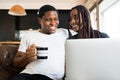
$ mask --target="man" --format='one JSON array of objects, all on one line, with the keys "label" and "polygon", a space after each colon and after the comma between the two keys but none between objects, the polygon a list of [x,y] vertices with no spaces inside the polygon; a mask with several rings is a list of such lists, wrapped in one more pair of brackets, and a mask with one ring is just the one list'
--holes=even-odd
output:
[{"label": "man", "polygon": [[[68,34],[67,30],[63,29],[57,29],[57,28],[59,24],[59,20],[57,11],[53,6],[49,5],[44,5],[39,9],[38,20],[39,24],[41,25],[41,29],[38,31],[32,31],[24,36],[21,41],[18,51],[18,52],[15,57],[14,62],[14,66],[20,67],[24,67],[25,65],[25,69],[19,74],[15,76],[12,80],[60,80],[64,76],[65,52],[65,45],[64,45],[67,38],[68,38]],[[36,47],[38,46],[43,47],[45,46],[48,47],[48,58],[46,59],[37,59]]]}]

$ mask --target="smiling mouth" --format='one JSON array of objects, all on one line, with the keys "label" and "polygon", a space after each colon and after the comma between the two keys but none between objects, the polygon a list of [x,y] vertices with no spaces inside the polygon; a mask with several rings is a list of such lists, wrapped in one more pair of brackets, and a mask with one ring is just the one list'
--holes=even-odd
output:
[{"label": "smiling mouth", "polygon": [[79,27],[78,25],[72,25],[72,29],[75,31],[78,31]]},{"label": "smiling mouth", "polygon": [[79,26],[75,25],[72,25],[72,28],[77,28]]},{"label": "smiling mouth", "polygon": [[50,31],[55,31],[57,27],[55,26],[51,26],[53,27],[49,27]]}]

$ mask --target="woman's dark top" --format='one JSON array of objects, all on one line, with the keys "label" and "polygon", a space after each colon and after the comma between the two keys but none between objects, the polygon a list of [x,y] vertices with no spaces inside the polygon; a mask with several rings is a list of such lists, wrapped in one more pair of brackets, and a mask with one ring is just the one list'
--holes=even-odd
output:
[{"label": "woman's dark top", "polygon": [[[99,32],[99,37],[94,37],[97,38],[109,38],[109,37],[106,33],[102,32]],[[78,39],[78,34],[77,34],[73,36],[72,35],[71,39]],[[93,31],[96,32],[96,30]]]}]

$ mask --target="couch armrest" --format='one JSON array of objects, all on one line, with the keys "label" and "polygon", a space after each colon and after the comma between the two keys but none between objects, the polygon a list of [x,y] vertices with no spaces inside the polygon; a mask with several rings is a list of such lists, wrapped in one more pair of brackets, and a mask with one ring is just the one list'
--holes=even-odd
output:
[{"label": "couch armrest", "polygon": [[18,46],[14,45],[0,45],[0,64],[3,66],[8,66],[12,65],[14,57],[15,56],[17,52]]},{"label": "couch armrest", "polygon": [[0,45],[0,64],[3,65],[9,65],[9,60],[7,59],[8,55],[8,51],[6,50],[5,46]]}]

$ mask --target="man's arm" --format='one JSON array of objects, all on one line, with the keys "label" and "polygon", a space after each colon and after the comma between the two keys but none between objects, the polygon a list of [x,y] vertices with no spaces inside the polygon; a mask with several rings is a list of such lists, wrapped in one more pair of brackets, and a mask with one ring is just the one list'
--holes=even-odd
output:
[{"label": "man's arm", "polygon": [[36,59],[36,55],[35,50],[36,48],[34,44],[30,46],[26,51],[26,53],[18,51],[14,59],[14,66],[17,67],[24,67],[28,64]]}]

